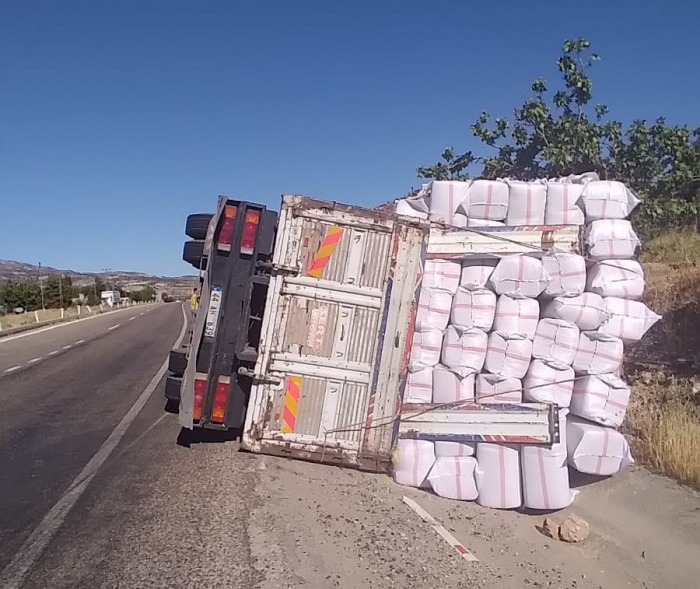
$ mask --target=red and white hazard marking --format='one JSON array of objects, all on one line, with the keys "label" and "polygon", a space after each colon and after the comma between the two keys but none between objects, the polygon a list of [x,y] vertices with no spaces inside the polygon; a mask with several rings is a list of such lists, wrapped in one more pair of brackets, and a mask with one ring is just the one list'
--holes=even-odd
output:
[{"label": "red and white hazard marking", "polygon": [[446,529],[417,503],[404,495],[403,502],[416,512],[426,523],[430,524],[434,531],[439,535],[451,546],[466,560],[470,562],[478,562],[478,558],[473,554]]}]

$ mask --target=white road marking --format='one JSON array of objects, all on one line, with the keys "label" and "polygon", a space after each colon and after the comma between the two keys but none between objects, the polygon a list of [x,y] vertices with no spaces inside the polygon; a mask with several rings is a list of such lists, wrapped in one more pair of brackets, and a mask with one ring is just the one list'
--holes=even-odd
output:
[{"label": "white road marking", "polygon": [[18,365],[17,365],[4,370],[5,373],[10,373],[20,369],[22,367]]},{"label": "white road marking", "polygon": [[[75,504],[84,492],[92,479],[117,446],[129,427],[146,403],[167,371],[169,362],[167,358],[139,397],[99,449],[73,481],[64,495],[49,511],[0,574],[0,585],[5,589],[20,589],[24,579],[59,529]],[[187,319],[183,305],[183,325],[175,346],[180,347],[186,333]]]},{"label": "white road marking", "polygon": [[131,321],[132,321],[137,317],[133,316],[135,317],[132,317],[128,320]]},{"label": "white road marking", "polygon": [[474,555],[446,529],[426,511],[414,501],[404,495],[403,502],[416,512],[422,519],[432,527],[434,531],[444,539],[451,546],[466,560],[472,562],[478,562],[478,558]]},{"label": "white road marking", "polygon": [[75,345],[79,345],[85,342],[85,340],[81,340],[83,339],[77,341],[76,340]]},{"label": "white road marking", "polygon": [[54,351],[48,353],[48,356],[52,356],[58,354],[59,352],[58,350],[54,350]]},{"label": "white road marking", "polygon": [[140,315],[138,316],[143,316],[144,314],[144,312],[142,312],[138,314]]},{"label": "white road marking", "polygon": [[120,325],[121,324],[117,324],[113,326],[112,325],[109,329],[108,327],[108,331],[111,331],[118,328]]},{"label": "white road marking", "polygon": [[62,349],[65,350],[71,349],[74,346],[70,345],[66,345],[65,347],[64,345]]},{"label": "white road marking", "polygon": [[29,364],[35,363],[41,361],[42,359],[42,357],[37,357],[28,361]]}]

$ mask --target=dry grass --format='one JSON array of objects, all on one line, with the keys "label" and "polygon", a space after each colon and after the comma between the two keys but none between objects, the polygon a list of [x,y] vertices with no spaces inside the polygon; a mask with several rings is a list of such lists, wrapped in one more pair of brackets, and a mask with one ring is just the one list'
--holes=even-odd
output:
[{"label": "dry grass", "polygon": [[[34,312],[29,312],[16,315],[10,314],[0,317],[0,327],[4,330],[23,326],[36,323],[38,314],[39,322],[54,320],[61,318],[61,313],[60,309],[47,309]],[[71,307],[64,310],[64,318],[77,318],[78,312],[76,307]],[[89,314],[85,308],[81,309],[81,316],[88,316]]]}]

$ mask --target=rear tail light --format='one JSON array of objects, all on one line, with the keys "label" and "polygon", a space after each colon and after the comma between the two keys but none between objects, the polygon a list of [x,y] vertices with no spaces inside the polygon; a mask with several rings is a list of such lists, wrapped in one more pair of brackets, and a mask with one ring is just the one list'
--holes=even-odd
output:
[{"label": "rear tail light", "polygon": [[237,207],[232,205],[225,205],[224,210],[222,226],[219,235],[217,246],[218,250],[226,250],[230,251],[235,227],[235,221],[237,213]]},{"label": "rear tail light", "polygon": [[230,385],[230,377],[220,377],[217,383],[212,406],[211,417],[211,421],[214,423],[223,423],[225,419],[227,405]]},{"label": "rear tail light", "polygon": [[241,254],[252,255],[254,252],[258,228],[260,221],[260,210],[249,209],[246,213],[242,236],[241,239]]},{"label": "rear tail light", "polygon": [[202,417],[203,406],[207,387],[207,382],[205,378],[196,377],[194,383],[194,398],[193,421],[200,421]]}]

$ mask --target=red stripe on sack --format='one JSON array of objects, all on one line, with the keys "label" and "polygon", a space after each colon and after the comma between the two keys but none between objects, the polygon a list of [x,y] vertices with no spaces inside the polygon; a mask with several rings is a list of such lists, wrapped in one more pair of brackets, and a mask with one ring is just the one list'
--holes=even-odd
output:
[{"label": "red stripe on sack", "polygon": [[503,508],[506,504],[506,492],[505,469],[505,451],[504,447],[499,445],[498,447],[499,455],[500,484],[501,498],[501,505]]},{"label": "red stripe on sack", "polygon": [[550,509],[550,504],[547,485],[547,480],[545,475],[544,462],[544,457],[542,448],[537,448],[538,461],[540,473],[540,477],[542,488],[542,492],[544,505],[546,509]]},{"label": "red stripe on sack", "polygon": [[461,468],[459,458],[455,458],[456,483],[457,497],[461,499],[462,495],[461,478]]},{"label": "red stripe on sack", "polygon": [[598,458],[596,470],[600,474],[602,467],[602,463],[603,459],[607,453],[608,449],[609,439],[609,432],[607,428],[604,428],[604,432],[603,449],[601,454]]}]

